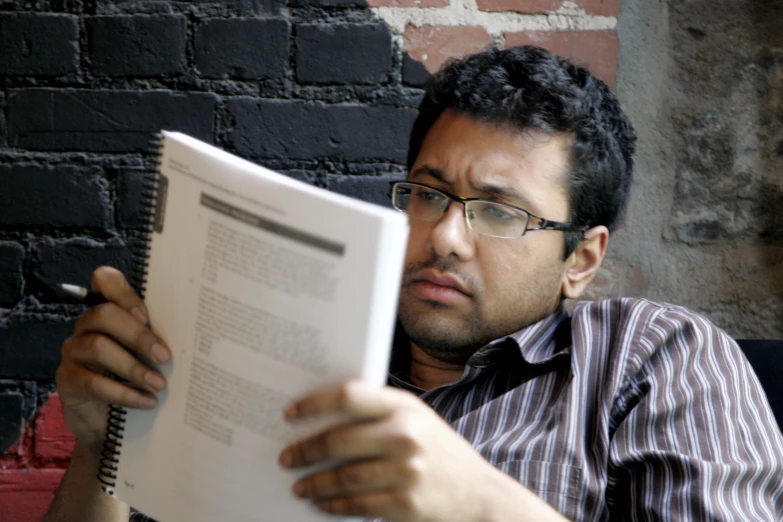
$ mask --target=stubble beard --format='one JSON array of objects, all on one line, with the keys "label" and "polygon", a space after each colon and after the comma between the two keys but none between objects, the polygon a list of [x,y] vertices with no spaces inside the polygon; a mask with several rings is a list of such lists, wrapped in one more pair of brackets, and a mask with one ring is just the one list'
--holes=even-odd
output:
[{"label": "stubble beard", "polygon": [[[518,311],[495,321],[487,320],[484,307],[482,287],[475,279],[457,270],[453,263],[436,259],[421,263],[410,263],[405,267],[398,311],[398,318],[408,337],[423,351],[430,356],[447,363],[464,364],[478,350],[489,343],[534,324],[556,310],[559,305],[559,299],[542,299],[542,296],[554,295],[554,288],[559,288],[559,273],[540,274],[535,283],[517,289],[509,300],[509,306],[514,306]],[[469,312],[460,313],[441,303],[423,300],[411,294],[411,278],[422,269],[434,269],[459,276],[469,286],[473,306]]]},{"label": "stubble beard", "polygon": [[427,354],[436,359],[447,363],[464,364],[478,349],[489,341],[483,341],[486,337],[479,326],[472,318],[465,318],[459,321],[437,317],[438,310],[442,308],[445,313],[445,306],[439,303],[424,301],[418,304],[417,308],[428,307],[431,313],[411,310],[412,307],[407,306],[404,300],[400,300],[399,320],[410,339],[422,350]]}]

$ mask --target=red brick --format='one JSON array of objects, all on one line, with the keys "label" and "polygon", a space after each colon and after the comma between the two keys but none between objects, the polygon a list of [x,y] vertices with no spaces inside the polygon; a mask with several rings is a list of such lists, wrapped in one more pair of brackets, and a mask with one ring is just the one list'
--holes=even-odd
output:
[{"label": "red brick", "polygon": [[405,49],[412,58],[420,62],[432,73],[437,72],[447,59],[454,57],[460,57],[470,53],[483,50],[492,43],[488,32],[483,27],[465,26],[426,26],[416,27],[409,24],[404,34]]},{"label": "red brick", "polygon": [[50,503],[64,473],[62,469],[25,469],[21,470],[0,470],[0,520],[18,522],[35,522],[40,520]]},{"label": "red brick", "polygon": [[507,47],[530,44],[546,48],[556,55],[570,59],[576,63],[586,67],[596,76],[612,87],[618,62],[618,40],[615,32],[610,30],[586,31],[531,31],[523,33],[509,33],[505,34]]},{"label": "red brick", "polygon": [[35,421],[35,430],[34,453],[37,458],[46,459],[66,459],[70,457],[76,440],[67,427],[63,415],[61,402],[57,393],[53,393],[41,409]]},{"label": "red brick", "polygon": [[427,7],[431,8],[438,7],[448,7],[450,4],[450,0],[367,0],[367,5],[370,7],[416,7],[423,8]]},{"label": "red brick", "polygon": [[[550,14],[559,10],[567,0],[477,0],[479,9],[485,11],[509,11],[522,13],[543,14]],[[621,0],[569,0],[569,3],[575,3],[578,9],[583,10],[586,14],[604,16],[618,16],[620,9],[620,4]]]}]

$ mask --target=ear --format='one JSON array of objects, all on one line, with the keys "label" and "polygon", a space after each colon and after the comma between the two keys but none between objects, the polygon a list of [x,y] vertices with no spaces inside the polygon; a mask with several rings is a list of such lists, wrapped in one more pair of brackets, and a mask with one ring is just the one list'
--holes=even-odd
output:
[{"label": "ear", "polygon": [[586,231],[583,239],[575,250],[565,262],[566,267],[561,283],[561,290],[563,297],[570,299],[577,299],[584,291],[595,276],[604,259],[609,239],[609,230],[604,226],[596,226]]}]

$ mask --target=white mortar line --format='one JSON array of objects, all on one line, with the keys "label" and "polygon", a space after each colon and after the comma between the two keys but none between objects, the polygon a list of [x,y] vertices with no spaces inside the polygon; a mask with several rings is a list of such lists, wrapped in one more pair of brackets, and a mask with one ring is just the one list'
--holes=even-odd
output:
[{"label": "white mortar line", "polygon": [[426,25],[445,26],[479,26],[485,28],[493,39],[499,37],[506,32],[573,30],[615,30],[617,23],[617,17],[594,16],[588,15],[573,2],[566,1],[556,13],[547,15],[526,14],[509,12],[489,12],[479,10],[476,0],[453,0],[449,6],[438,8],[412,8],[386,7],[370,8],[372,12],[387,23],[395,34],[402,34],[408,24],[417,27]]}]

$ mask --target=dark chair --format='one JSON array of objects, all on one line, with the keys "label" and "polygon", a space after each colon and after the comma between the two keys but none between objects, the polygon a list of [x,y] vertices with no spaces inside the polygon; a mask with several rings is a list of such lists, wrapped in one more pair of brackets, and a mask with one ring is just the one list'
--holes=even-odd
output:
[{"label": "dark chair", "polygon": [[736,340],[752,366],[765,392],[779,426],[783,432],[783,340]]}]

